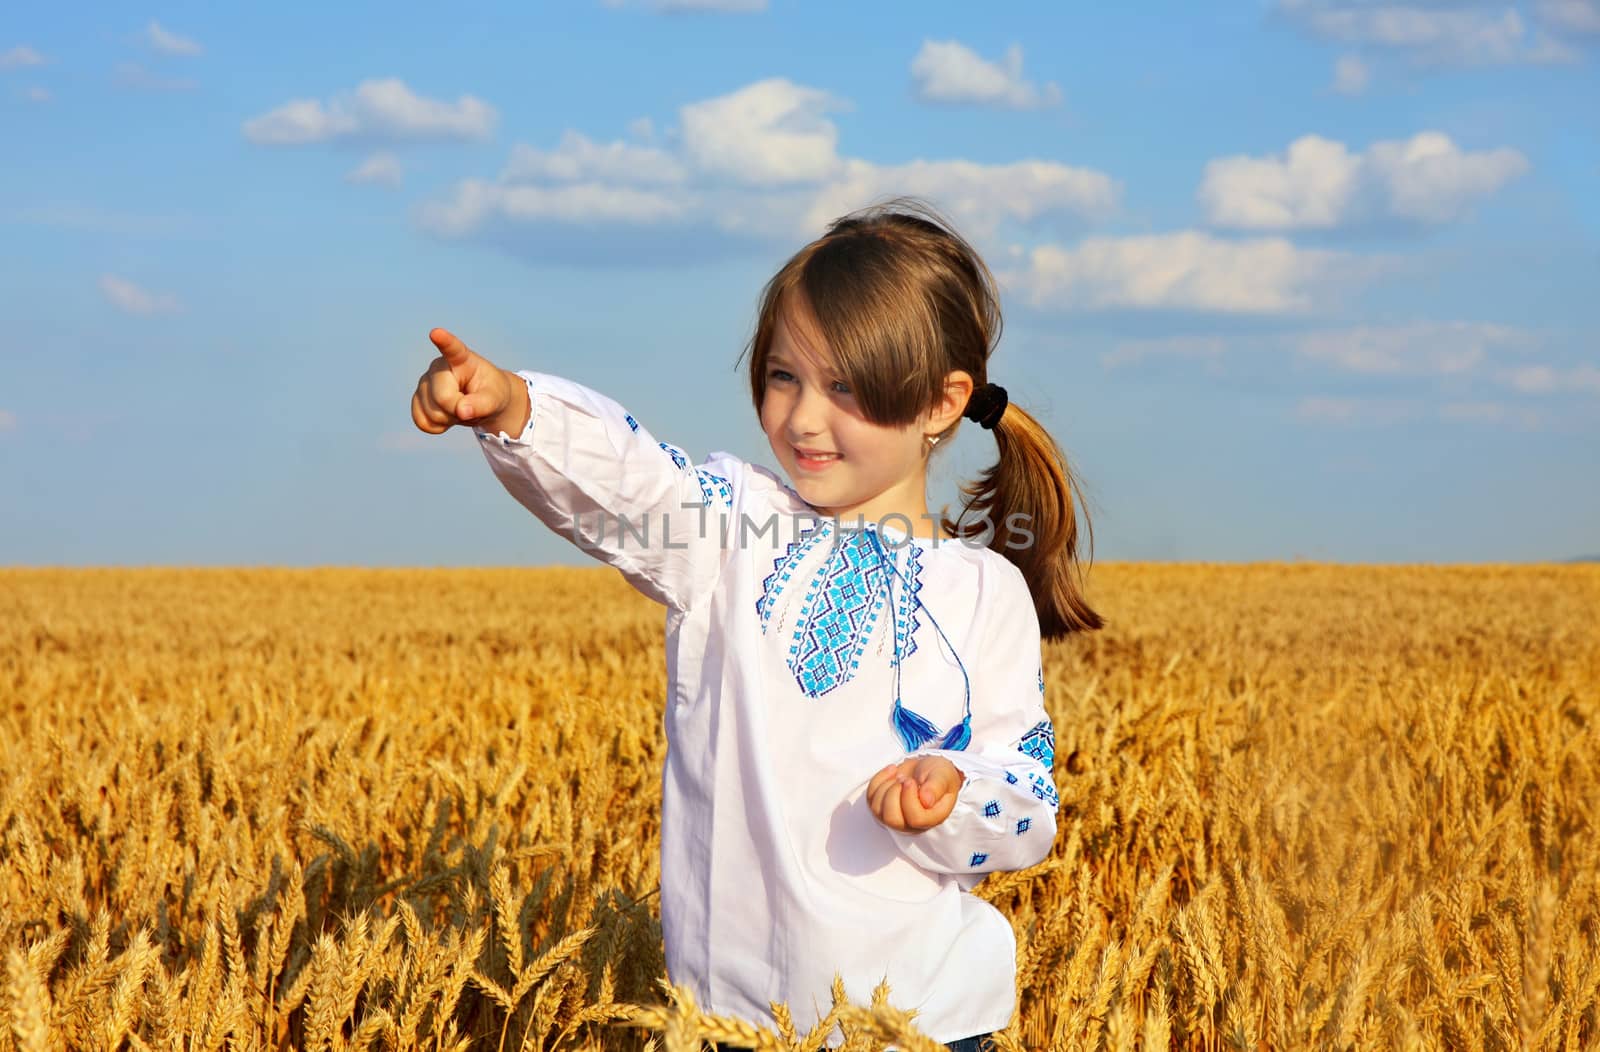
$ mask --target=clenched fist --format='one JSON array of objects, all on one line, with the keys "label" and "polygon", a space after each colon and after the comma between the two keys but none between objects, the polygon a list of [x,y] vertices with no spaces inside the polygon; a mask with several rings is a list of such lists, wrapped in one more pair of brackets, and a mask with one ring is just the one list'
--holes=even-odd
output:
[{"label": "clenched fist", "polygon": [[945,820],[952,811],[964,779],[960,770],[949,760],[938,756],[920,756],[887,766],[874,775],[869,783],[866,794],[872,814],[886,827],[899,831],[917,833],[933,827]]},{"label": "clenched fist", "polygon": [[430,434],[441,434],[454,425],[472,423],[493,434],[503,430],[512,435],[522,434],[531,411],[525,385],[520,377],[508,373],[469,349],[450,332],[436,327],[428,336],[440,352],[420,378],[411,405],[413,419],[419,429]]}]

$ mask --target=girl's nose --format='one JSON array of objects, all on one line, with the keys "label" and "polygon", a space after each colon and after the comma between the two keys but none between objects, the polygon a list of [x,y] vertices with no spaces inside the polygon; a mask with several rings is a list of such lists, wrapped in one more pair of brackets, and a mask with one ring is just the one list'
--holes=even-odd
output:
[{"label": "girl's nose", "polygon": [[826,415],[827,402],[825,396],[804,389],[796,398],[791,407],[788,423],[791,434],[799,436],[814,434],[819,431]]}]

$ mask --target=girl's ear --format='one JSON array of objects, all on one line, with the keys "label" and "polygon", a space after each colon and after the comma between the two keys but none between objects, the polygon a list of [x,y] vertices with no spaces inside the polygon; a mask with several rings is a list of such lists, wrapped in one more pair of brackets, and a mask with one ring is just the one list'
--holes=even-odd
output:
[{"label": "girl's ear", "polygon": [[930,417],[930,426],[937,432],[942,432],[961,418],[971,397],[975,386],[969,373],[957,369],[947,374],[945,380],[944,393],[936,409]]}]

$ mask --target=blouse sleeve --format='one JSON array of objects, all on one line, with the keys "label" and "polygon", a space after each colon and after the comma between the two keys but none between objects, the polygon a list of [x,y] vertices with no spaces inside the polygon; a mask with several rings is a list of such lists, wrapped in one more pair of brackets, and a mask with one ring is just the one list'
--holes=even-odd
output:
[{"label": "blouse sleeve", "polygon": [[728,453],[712,453],[696,467],[682,448],[658,440],[617,402],[583,385],[549,373],[521,370],[516,373],[526,382],[532,412],[522,434],[515,436],[473,428],[492,470],[510,494],[543,523],[597,559],[615,567],[639,592],[673,609],[684,610],[710,592],[723,567],[727,548],[722,542],[742,461]]},{"label": "blouse sleeve", "polygon": [[1040,625],[1024,580],[1013,566],[1015,584],[996,604],[981,639],[981,664],[972,672],[971,739],[965,750],[921,749],[910,755],[943,755],[963,773],[964,781],[951,814],[936,827],[915,833],[890,830],[903,853],[914,863],[929,871],[956,874],[961,885],[970,890],[989,872],[1025,869],[1045,860],[1055,839],[1059,798],[1053,779],[1054,741],[1053,725],[1045,709]]}]

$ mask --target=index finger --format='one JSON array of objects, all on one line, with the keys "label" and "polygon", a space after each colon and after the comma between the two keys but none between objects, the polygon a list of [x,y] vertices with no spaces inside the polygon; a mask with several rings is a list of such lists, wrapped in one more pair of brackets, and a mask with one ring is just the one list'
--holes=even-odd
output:
[{"label": "index finger", "polygon": [[893,777],[898,765],[891,763],[878,771],[869,781],[866,791],[868,798],[872,797],[885,780]]},{"label": "index finger", "polygon": [[462,365],[466,363],[471,353],[469,349],[453,334],[444,328],[436,327],[430,331],[429,338],[440,352],[452,366]]}]

